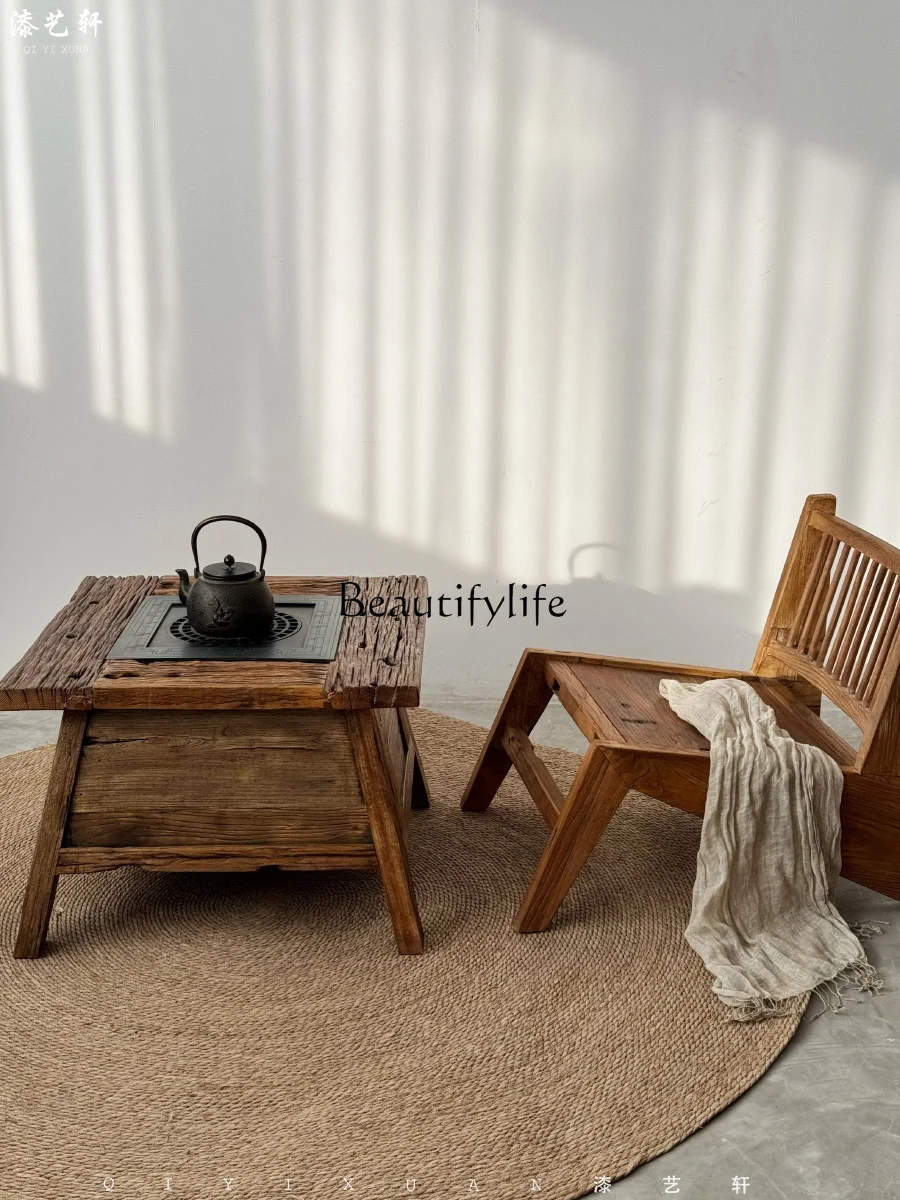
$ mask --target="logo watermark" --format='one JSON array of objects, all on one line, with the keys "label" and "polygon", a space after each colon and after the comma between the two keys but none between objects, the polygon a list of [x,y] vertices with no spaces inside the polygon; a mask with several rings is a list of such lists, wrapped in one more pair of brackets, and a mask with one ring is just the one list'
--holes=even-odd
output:
[{"label": "logo watermark", "polygon": [[[42,25],[29,8],[13,9],[10,18],[10,31],[12,36],[22,39],[24,54],[54,54],[59,47],[60,53],[81,54],[88,52],[88,46],[83,42],[79,43],[62,41],[70,38],[69,20],[61,9],[48,12]],[[97,38],[100,26],[104,23],[99,12],[85,8],[74,17],[78,25],[73,27],[77,33],[89,37]],[[37,36],[40,40],[32,41]]]},{"label": "logo watermark", "polygon": [[560,618],[566,614],[564,597],[560,595],[546,596],[547,585],[542,583],[532,587],[528,584],[509,583],[506,591],[495,595],[477,594],[483,590],[480,583],[471,584],[467,595],[463,593],[464,584],[454,585],[459,594],[419,597],[375,595],[364,595],[359,584],[351,580],[341,584],[341,615],[347,617],[391,617],[398,618],[417,617],[468,618],[469,626],[475,626],[477,613],[480,623],[490,626],[495,618],[502,615],[509,619],[533,619],[535,625],[539,625],[543,606],[552,618]]}]

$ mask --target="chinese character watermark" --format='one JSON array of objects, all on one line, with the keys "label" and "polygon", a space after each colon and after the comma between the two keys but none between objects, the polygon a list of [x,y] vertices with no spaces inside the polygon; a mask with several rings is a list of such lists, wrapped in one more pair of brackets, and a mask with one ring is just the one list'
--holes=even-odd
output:
[{"label": "chinese character watermark", "polygon": [[51,36],[56,37],[68,37],[69,34],[67,26],[61,30],[57,30],[57,25],[64,20],[64,15],[60,9],[55,13],[48,13],[45,23],[45,27]]},{"label": "chinese character watermark", "polygon": [[[25,8],[20,11],[13,9],[10,21],[12,35],[27,39],[33,37],[39,30],[30,10]],[[69,31],[65,16],[61,8],[54,11],[48,11],[43,27],[51,38],[69,38]],[[96,39],[100,25],[104,23],[98,11],[85,10],[78,15],[78,30],[87,36],[92,30]]]},{"label": "chinese character watermark", "polygon": [[14,9],[10,21],[12,34],[25,38],[32,36],[37,30],[37,26],[33,24],[31,11],[24,9],[20,12]]},{"label": "chinese character watermark", "polygon": [[97,11],[92,13],[85,9],[79,16],[79,31],[86,34],[92,28],[96,39],[99,24],[103,23]]}]

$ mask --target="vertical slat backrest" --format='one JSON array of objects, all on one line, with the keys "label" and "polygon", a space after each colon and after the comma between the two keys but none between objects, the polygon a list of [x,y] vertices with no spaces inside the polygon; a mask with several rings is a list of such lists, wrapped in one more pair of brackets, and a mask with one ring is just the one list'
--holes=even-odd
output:
[{"label": "vertical slat backrest", "polygon": [[900,774],[900,730],[885,729],[886,723],[899,723],[900,705],[897,687],[900,645],[900,550],[835,515],[833,496],[808,499],[753,666],[758,673],[806,680],[840,707],[864,732],[857,767]]}]

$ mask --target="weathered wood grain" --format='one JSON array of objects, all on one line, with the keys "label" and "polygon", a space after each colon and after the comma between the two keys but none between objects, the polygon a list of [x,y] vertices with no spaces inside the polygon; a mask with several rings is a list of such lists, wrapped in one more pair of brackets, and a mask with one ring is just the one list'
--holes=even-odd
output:
[{"label": "weathered wood grain", "polygon": [[595,662],[585,657],[578,661],[559,658],[557,652],[547,652],[547,678],[560,683],[559,698],[588,738],[598,737],[606,743],[640,744],[648,749],[708,749],[708,740],[677,716],[659,692],[659,681],[665,677],[696,683],[708,678],[733,677],[746,680],[775,711],[779,724],[796,740],[819,746],[842,764],[854,761],[855,751],[833,730],[821,721],[809,702],[812,696],[792,681],[783,681],[738,671],[729,673],[697,668],[687,674],[679,663],[665,669],[662,665],[598,658]]},{"label": "weathered wood grain", "polygon": [[376,734],[378,738],[380,752],[390,778],[399,812],[403,802],[407,755],[403,742],[397,709],[374,709],[374,714]]},{"label": "weathered wood grain", "polygon": [[580,670],[585,661],[562,658],[555,655],[543,657],[544,675],[546,683],[556,695],[579,729],[589,740],[595,736],[611,741],[622,740],[621,736],[613,723],[582,680]]},{"label": "weathered wood grain", "polygon": [[771,611],[757,650],[753,668],[768,676],[803,678],[838,705],[860,728],[864,739],[855,763],[863,774],[900,773],[900,686],[896,680],[900,662],[900,550],[835,515],[834,496],[811,496],[806,501]]},{"label": "weathered wood grain", "polygon": [[[398,596],[407,603],[409,616],[345,616],[335,659],[331,664],[290,662],[165,661],[151,662],[123,661],[108,662],[100,672],[93,689],[93,703],[97,708],[170,709],[254,709],[413,707],[419,704],[426,617],[414,615],[417,600],[419,612],[425,613],[428,583],[422,576],[354,577],[361,590],[360,601],[385,596],[387,610]],[[275,594],[301,593],[339,595],[343,579],[336,577],[299,577],[279,576],[267,578]],[[155,594],[174,594],[177,590],[177,578],[161,579]]]},{"label": "weathered wood grain", "polygon": [[[679,678],[660,671],[634,671],[624,668],[584,663],[569,667],[581,684],[616,730],[619,740],[627,742],[639,741],[652,746],[667,747],[690,746],[707,750],[710,744],[704,737],[676,715],[658,689],[662,678]],[[696,682],[696,676],[681,676],[682,682]]]},{"label": "weathered wood grain", "polygon": [[593,743],[586,752],[516,916],[515,925],[520,933],[538,932],[546,929],[628,790],[627,785],[607,759],[598,743]]},{"label": "weathered wood grain", "polygon": [[671,676],[697,676],[705,678],[742,676],[749,673],[734,669],[710,667],[658,660],[641,660],[618,656],[613,656],[588,652],[579,652],[539,650],[531,648],[524,653],[541,654],[565,664],[582,663],[592,663],[601,665],[625,667],[638,671],[652,671]]},{"label": "weathered wood grain", "polygon": [[844,777],[844,787],[841,808],[841,831],[842,876],[900,901],[900,780],[897,775],[883,776],[864,774],[847,770]]},{"label": "weathered wood grain", "polygon": [[[399,597],[407,604],[408,616],[345,617],[336,657],[332,663],[177,661],[106,661],[109,651],[140,601],[149,594],[176,595],[177,576],[85,578],[68,604],[49,624],[23,658],[0,680],[0,709],[105,708],[159,708],[286,709],[300,707],[415,707],[419,702],[426,616],[415,616],[426,608],[427,580],[415,576],[354,577],[365,603],[378,596],[386,598],[385,613]],[[298,593],[340,595],[343,577],[269,576],[268,581],[275,594]]]},{"label": "weathered wood grain", "polygon": [[265,867],[277,867],[284,870],[318,870],[377,869],[378,861],[372,846],[352,846],[324,847],[298,844],[290,847],[247,845],[222,846],[84,847],[63,848],[60,852],[57,868],[57,874],[78,874],[117,869],[123,866],[138,866],[148,870],[173,872],[216,871],[253,871]]},{"label": "weathered wood grain", "polygon": [[220,750],[282,748],[341,755],[353,766],[344,720],[336,713],[302,710],[291,711],[177,711],[165,710],[136,713],[126,710],[96,710],[90,715],[85,740],[87,746],[126,742],[153,745],[179,746],[188,749],[193,745]]},{"label": "weathered wood grain", "polygon": [[146,662],[116,660],[106,663],[93,686],[92,699],[96,708],[144,710],[157,709],[264,710],[323,709],[327,704],[324,685],[328,663],[193,660]]},{"label": "weathered wood grain", "polygon": [[142,810],[172,803],[223,812],[255,805],[289,811],[363,808],[352,762],[295,749],[200,749],[175,743],[151,745],[122,743],[114,745],[86,746],[72,802],[72,812]]},{"label": "weathered wood grain", "polygon": [[339,709],[383,707],[416,707],[419,702],[426,616],[415,616],[417,604],[419,612],[425,613],[428,587],[426,578],[418,576],[391,576],[387,577],[351,577],[361,590],[360,601],[365,603],[377,597],[385,598],[383,609],[387,613],[399,597],[409,610],[407,617],[382,615],[345,616],[336,658],[330,665],[325,684],[325,691],[332,707]]},{"label": "weathered wood grain", "polygon": [[47,932],[56,890],[56,866],[64,831],[69,802],[79,763],[79,758],[87,717],[86,712],[64,712],[38,832],[32,864],[23,904],[14,952],[15,958],[34,958],[40,955]]},{"label": "weathered wood grain", "polygon": [[781,681],[768,678],[750,681],[762,700],[774,710],[778,725],[783,729],[797,742],[816,746],[824,751],[842,766],[850,766],[856,761],[857,753],[834,729],[827,724]]},{"label": "weathered wood grain", "polygon": [[[412,577],[359,578],[361,601],[383,595],[385,611],[401,596],[407,602],[407,615],[346,617],[336,659],[332,664],[204,661],[109,662],[106,655],[140,600],[152,592],[169,596],[177,591],[176,577],[87,580],[4,681],[0,707],[65,707],[64,720],[16,950],[20,958],[40,953],[59,875],[135,865],[158,870],[251,870],[265,865],[291,869],[380,868],[400,952],[421,953],[422,933],[408,869],[403,833],[410,806],[427,807],[427,787],[405,707],[418,703],[425,629],[426,580]],[[275,593],[340,594],[341,578],[269,577]]]},{"label": "weathered wood grain", "polygon": [[288,809],[284,805],[268,807],[258,801],[240,809],[216,808],[209,806],[158,803],[155,808],[143,807],[69,812],[63,846],[105,846],[227,845],[292,846],[314,843],[321,849],[335,845],[373,844],[365,808],[353,812],[343,812],[337,809],[317,811],[311,808]]},{"label": "weathered wood grain", "polygon": [[820,691],[845,712],[861,729],[866,730],[871,724],[869,711],[850,694],[841,685],[828,671],[806,658],[793,648],[774,643],[767,649],[767,662],[770,666],[774,662],[780,663],[785,675],[791,672],[802,672]]},{"label": "weathered wood grain", "polygon": [[877,695],[873,703],[880,711],[880,719],[864,731],[864,738],[860,749],[858,763],[861,771],[877,775],[900,777],[900,639],[893,647],[879,690],[883,687],[883,696]]},{"label": "weathered wood grain", "polygon": [[483,811],[488,807],[512,766],[512,761],[503,743],[505,729],[511,725],[528,735],[553,697],[552,685],[545,677],[545,652],[527,648],[523,653],[468,782],[460,805],[464,811]]},{"label": "weathered wood grain", "polygon": [[604,754],[630,788],[688,812],[702,815],[705,809],[710,763],[709,753],[699,750],[657,750],[639,746],[604,746]]},{"label": "weathered wood grain", "polygon": [[112,846],[221,844],[371,843],[369,824],[345,722],[341,713],[300,711],[290,713],[150,712],[97,711],[90,713],[64,839],[65,846]]},{"label": "weathered wood grain", "polygon": [[516,727],[509,724],[503,732],[502,743],[527,789],[550,829],[554,827],[565,799],[545,763],[538,756],[528,735]]},{"label": "weathered wood grain", "polygon": [[808,497],[804,504],[782,571],[751,669],[757,675],[781,676],[787,674],[782,663],[772,661],[767,651],[772,643],[787,644],[791,632],[802,609],[804,594],[815,585],[813,566],[823,541],[821,530],[811,528],[811,519],[816,512],[834,515],[836,507],[836,498],[829,494],[815,494]]},{"label": "weathered wood grain", "polygon": [[352,710],[346,713],[347,726],[356,761],[360,783],[368,811],[374,844],[398,950],[402,954],[419,954],[424,950],[424,938],[410,874],[402,821],[393,798],[391,781],[380,753],[373,712]]},{"label": "weathered wood grain", "polygon": [[[900,549],[865,530],[835,515],[835,504],[816,506],[809,516],[809,524],[815,529],[858,548],[866,556],[881,564],[894,573],[900,573]],[[835,497],[826,497],[833,502]]]},{"label": "weathered wood grain", "polygon": [[89,577],[83,580],[67,605],[53,618],[26,653],[0,680],[0,710],[90,708],[92,685],[114,643],[139,603],[155,589],[158,577],[129,576],[125,577]]}]

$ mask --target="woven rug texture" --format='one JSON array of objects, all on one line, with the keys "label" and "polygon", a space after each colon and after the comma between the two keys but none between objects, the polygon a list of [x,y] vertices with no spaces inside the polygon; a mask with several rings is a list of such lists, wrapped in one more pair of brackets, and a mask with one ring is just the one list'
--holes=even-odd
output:
[{"label": "woven rug texture", "polygon": [[[485,814],[462,814],[458,803],[486,731],[448,717],[420,710],[411,714],[432,792],[432,808],[412,813],[408,846],[427,942],[423,956],[397,956],[379,879],[373,872],[155,874],[136,869],[61,878],[45,955],[37,961],[14,961],[11,951],[53,751],[46,747],[0,759],[0,1175],[3,1194],[22,1200],[78,1200],[100,1196],[197,1198],[230,1194],[251,1200],[288,1194],[382,1200],[412,1193],[434,1200],[475,1195],[506,1200],[532,1195],[537,1179],[542,1200],[568,1200],[591,1190],[599,1178],[617,1179],[685,1138],[753,1084],[791,1039],[807,1003],[803,996],[789,1017],[745,1026],[728,1021],[702,962],[685,942],[701,819],[630,792],[547,933],[519,936],[510,924],[546,841],[547,827],[514,774]],[[576,772],[577,755],[547,748],[541,754],[565,790]]]}]

